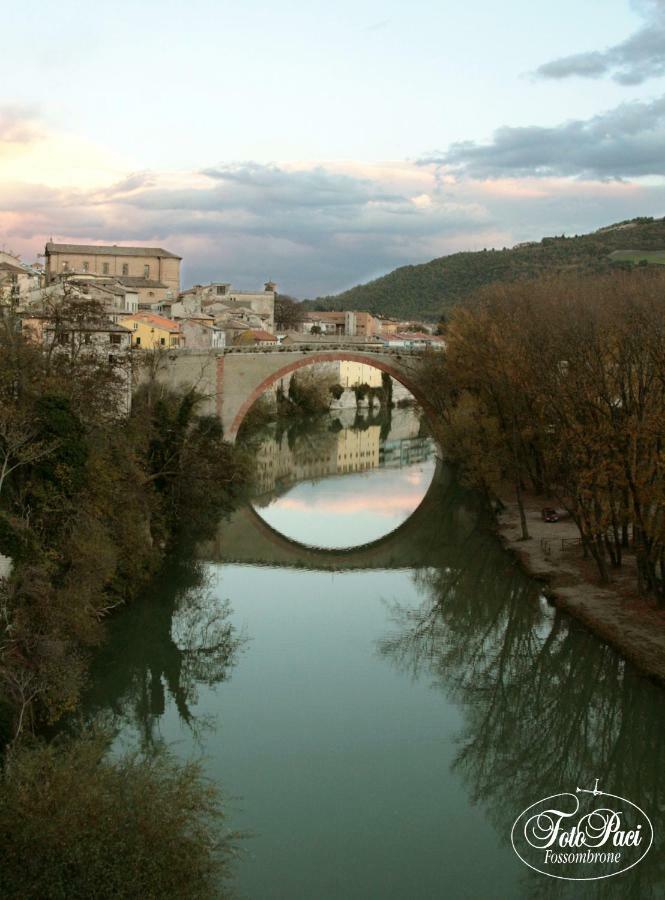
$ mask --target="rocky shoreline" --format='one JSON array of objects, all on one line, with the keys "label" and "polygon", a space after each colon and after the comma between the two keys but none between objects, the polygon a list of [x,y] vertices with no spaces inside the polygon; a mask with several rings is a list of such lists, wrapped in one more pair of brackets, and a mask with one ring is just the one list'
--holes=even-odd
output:
[{"label": "rocky shoreline", "polygon": [[581,621],[593,632],[612,646],[642,673],[665,687],[665,612],[638,594],[636,577],[629,557],[623,569],[613,573],[613,584],[600,585],[592,559],[584,559],[576,525],[564,514],[557,523],[543,522],[540,508],[557,504],[542,499],[526,497],[525,504],[530,540],[522,540],[517,503],[504,499],[505,507],[497,516],[499,536],[506,547],[514,552],[528,573],[546,583],[543,591],[551,603]]}]

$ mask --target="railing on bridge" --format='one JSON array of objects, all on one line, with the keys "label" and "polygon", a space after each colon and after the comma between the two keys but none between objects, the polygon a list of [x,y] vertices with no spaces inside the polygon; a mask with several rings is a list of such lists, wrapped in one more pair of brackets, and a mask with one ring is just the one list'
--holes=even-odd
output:
[{"label": "railing on bridge", "polygon": [[356,344],[346,343],[324,344],[314,344],[304,343],[300,344],[279,345],[268,347],[251,347],[240,346],[228,347],[215,351],[221,354],[254,353],[316,352],[338,351],[351,352],[372,353],[378,355],[421,355],[431,349],[427,347],[387,347],[374,344]]}]

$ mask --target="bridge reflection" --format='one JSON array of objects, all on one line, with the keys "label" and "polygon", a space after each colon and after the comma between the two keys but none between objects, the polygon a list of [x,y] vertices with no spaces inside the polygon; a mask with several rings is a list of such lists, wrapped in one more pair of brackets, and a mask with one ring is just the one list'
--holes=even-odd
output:
[{"label": "bridge reflection", "polygon": [[[451,470],[438,461],[435,475],[421,503],[408,519],[392,531],[377,540],[347,549],[331,549],[312,547],[291,539],[269,525],[249,503],[220,523],[215,539],[201,544],[199,550],[200,558],[208,562],[334,571],[402,569],[407,568],[425,568],[439,564],[441,559],[441,534],[431,526],[445,514],[451,517],[459,541],[472,535],[478,524],[478,509],[459,504]],[[446,512],[444,506],[453,506]]]}]

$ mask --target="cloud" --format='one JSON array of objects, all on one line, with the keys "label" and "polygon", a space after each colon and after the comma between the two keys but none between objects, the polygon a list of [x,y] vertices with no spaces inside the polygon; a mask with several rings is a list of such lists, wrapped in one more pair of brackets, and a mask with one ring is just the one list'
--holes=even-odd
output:
[{"label": "cloud", "polygon": [[531,126],[498,128],[489,144],[482,144],[469,141],[452,144],[447,151],[427,157],[421,162],[430,163],[435,162],[467,177],[483,179],[501,177],[548,176],[578,177],[588,179],[615,179],[665,175],[665,96],[649,102],[633,102],[624,104],[586,120],[573,120],[551,127]]},{"label": "cloud", "polygon": [[242,289],[256,288],[270,277],[286,292],[302,297],[333,293],[406,264],[422,262],[452,252],[504,246],[554,233],[581,233],[634,215],[662,215],[665,187],[616,181],[577,181],[553,176],[470,179],[451,177],[448,167],[401,162],[375,164],[347,163],[262,165],[246,163],[181,173],[110,173],[103,183],[91,188],[63,184],[59,186],[0,178],[0,238],[31,261],[49,237],[70,242],[133,243],[164,246],[183,256],[183,286],[214,280],[229,281]]},{"label": "cloud", "polygon": [[410,164],[363,166],[348,163],[265,165],[249,162],[208,168],[199,172],[178,174],[134,173],[93,190],[0,181],[0,230],[4,239],[27,241],[31,234],[36,250],[43,234],[67,241],[160,243],[186,257],[186,280],[224,279],[245,287],[260,284],[268,275],[292,293],[314,295],[347,287],[405,263],[424,260],[443,251],[446,241],[493,228],[485,207],[475,200],[468,202],[440,191],[435,175]]},{"label": "cloud", "polygon": [[37,114],[32,107],[16,105],[0,105],[0,144],[25,144],[34,142],[42,136],[37,124]]},{"label": "cloud", "polygon": [[623,41],[603,51],[592,51],[575,54],[553,60],[540,66],[534,75],[547,79],[562,79],[574,76],[589,78],[598,78],[609,75],[618,83],[624,85],[638,85],[651,78],[665,76],[665,0],[643,0],[632,4],[646,17],[646,24]]}]

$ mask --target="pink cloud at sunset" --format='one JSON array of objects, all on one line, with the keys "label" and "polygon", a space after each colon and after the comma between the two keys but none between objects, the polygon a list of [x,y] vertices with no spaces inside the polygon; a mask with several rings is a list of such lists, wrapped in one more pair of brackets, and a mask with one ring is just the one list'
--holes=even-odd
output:
[{"label": "pink cloud at sunset", "polygon": [[359,513],[369,513],[391,518],[408,516],[417,508],[423,497],[423,491],[410,494],[400,494],[380,497],[376,497],[364,495],[352,497],[341,497],[333,495],[316,496],[311,499],[305,499],[285,497],[272,504],[274,508],[307,514],[313,512],[350,516]]}]

